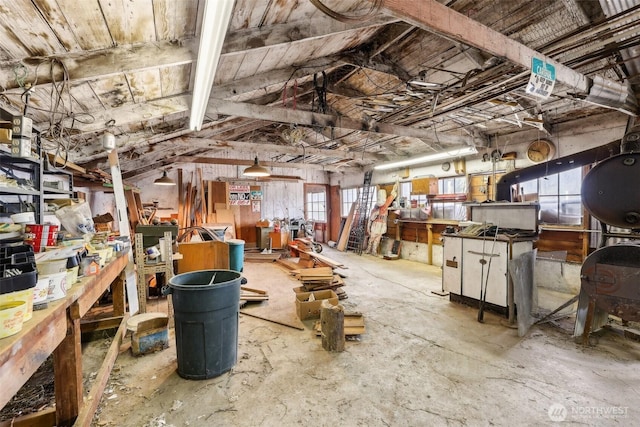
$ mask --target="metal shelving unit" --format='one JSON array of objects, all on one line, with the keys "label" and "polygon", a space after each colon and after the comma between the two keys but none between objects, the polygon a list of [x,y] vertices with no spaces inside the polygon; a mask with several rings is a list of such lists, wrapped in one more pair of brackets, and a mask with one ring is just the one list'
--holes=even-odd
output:
[{"label": "metal shelving unit", "polygon": [[11,156],[9,152],[0,151],[0,173],[18,181],[18,186],[4,186],[0,185],[0,219],[9,223],[9,216],[13,214],[33,211],[35,215],[35,222],[40,223],[43,218],[44,210],[43,206],[42,179],[43,174],[41,160],[34,158],[23,158]]}]

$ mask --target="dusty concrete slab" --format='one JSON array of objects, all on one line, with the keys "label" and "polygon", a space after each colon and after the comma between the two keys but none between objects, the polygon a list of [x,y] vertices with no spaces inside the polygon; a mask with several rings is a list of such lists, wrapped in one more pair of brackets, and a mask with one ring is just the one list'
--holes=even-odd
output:
[{"label": "dusty concrete slab", "polygon": [[[125,352],[119,356],[95,421],[94,426],[275,426],[310,425],[325,426],[512,425],[540,426],[564,419],[563,425],[640,425],[639,369],[640,345],[612,333],[603,335],[595,347],[584,347],[574,342],[567,331],[550,325],[535,326],[521,339],[515,329],[506,328],[502,317],[486,312],[484,325],[476,322],[476,309],[452,303],[430,291],[440,289],[440,268],[405,260],[389,261],[327,249],[325,254],[348,265],[345,309],[365,313],[367,332],[356,341],[348,341],[343,353],[327,353],[312,330],[313,321],[305,321],[305,332],[246,316],[240,316],[238,362],[232,371],[210,380],[192,381],[181,379],[176,372],[175,342],[170,338],[171,348],[139,359]],[[299,284],[293,279],[286,285],[277,265],[245,263],[245,274],[253,288],[274,280],[290,289]]]}]

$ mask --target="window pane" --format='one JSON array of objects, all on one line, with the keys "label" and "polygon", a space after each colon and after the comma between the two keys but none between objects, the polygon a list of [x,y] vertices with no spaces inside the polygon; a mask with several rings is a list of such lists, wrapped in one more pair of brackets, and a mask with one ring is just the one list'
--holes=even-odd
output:
[{"label": "window pane", "polygon": [[408,198],[410,197],[411,189],[411,183],[410,181],[408,182],[402,182],[400,183],[399,196]]},{"label": "window pane", "polygon": [[559,185],[560,189],[559,194],[567,195],[571,194],[575,195],[580,194],[581,190],[581,185],[582,175],[581,168],[576,168],[571,170],[560,173],[559,176],[560,181]]},{"label": "window pane", "polygon": [[558,224],[558,198],[554,196],[540,196],[539,200],[540,208],[540,222],[547,223]]},{"label": "window pane", "polygon": [[560,202],[559,223],[563,224],[576,225],[580,225],[582,222],[582,209],[581,196],[577,195],[573,195],[571,196],[560,196]]},{"label": "window pane", "polygon": [[523,182],[519,184],[519,185],[521,189],[524,194],[533,194],[538,193],[538,180],[531,180],[529,181]]},{"label": "window pane", "polygon": [[539,193],[542,197],[542,195],[558,195],[558,174],[555,174],[539,179]]}]

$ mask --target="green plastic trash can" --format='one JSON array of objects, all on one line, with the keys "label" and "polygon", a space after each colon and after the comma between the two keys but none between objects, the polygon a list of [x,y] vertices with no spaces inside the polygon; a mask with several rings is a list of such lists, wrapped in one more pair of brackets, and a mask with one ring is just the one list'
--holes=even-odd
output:
[{"label": "green plastic trash can", "polygon": [[244,249],[245,241],[238,239],[230,239],[226,241],[229,245],[230,270],[241,272],[243,271]]},{"label": "green plastic trash can", "polygon": [[175,333],[178,374],[183,378],[196,380],[212,378],[230,370],[237,361],[239,303],[242,277],[237,271],[225,270],[202,270],[175,275],[169,281],[168,286],[163,289],[164,294],[172,294],[175,317]]}]

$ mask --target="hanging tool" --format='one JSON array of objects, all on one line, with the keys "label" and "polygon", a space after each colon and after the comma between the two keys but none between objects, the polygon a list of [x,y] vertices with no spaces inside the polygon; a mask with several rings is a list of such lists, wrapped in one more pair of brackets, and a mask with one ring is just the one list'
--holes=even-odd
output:
[{"label": "hanging tool", "polygon": [[480,305],[482,308],[483,294],[483,286],[484,270],[484,266],[488,263],[485,259],[485,255],[486,255],[485,251],[486,237],[486,222],[483,223],[483,228],[485,231],[483,234],[483,241],[481,254],[482,258],[479,261],[481,265],[481,269],[480,290],[480,298],[479,296]]},{"label": "hanging tool", "polygon": [[[485,280],[484,289],[482,289],[482,274],[481,277],[481,297],[479,305],[479,309],[477,318],[478,322],[483,323],[484,321],[484,308],[486,301],[486,297],[489,278],[490,273],[491,261],[494,256],[497,256],[494,254],[495,244],[497,239],[499,227],[496,225],[495,233],[487,266],[487,275]],[[481,262],[484,261],[484,240],[483,243],[483,258]]]}]

